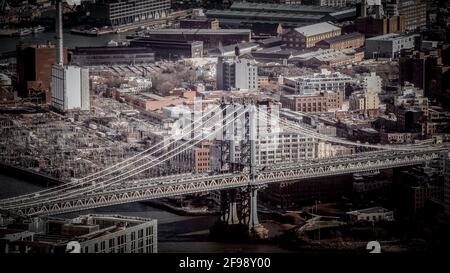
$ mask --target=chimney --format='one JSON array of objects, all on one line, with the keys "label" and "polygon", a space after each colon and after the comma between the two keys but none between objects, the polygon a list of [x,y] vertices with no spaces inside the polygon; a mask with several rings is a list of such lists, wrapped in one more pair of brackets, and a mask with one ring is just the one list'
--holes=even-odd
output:
[{"label": "chimney", "polygon": [[362,0],[361,3],[361,17],[366,17],[367,15],[367,11],[366,0]]},{"label": "chimney", "polygon": [[62,0],[57,0],[56,13],[56,36],[57,42],[56,63],[61,66],[62,66],[64,61],[63,56],[63,33],[62,6]]}]

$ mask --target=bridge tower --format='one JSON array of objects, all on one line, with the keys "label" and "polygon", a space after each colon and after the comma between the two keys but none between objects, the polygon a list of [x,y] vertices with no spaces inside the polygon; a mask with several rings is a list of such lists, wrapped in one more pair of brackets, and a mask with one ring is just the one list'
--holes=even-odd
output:
[{"label": "bridge tower", "polygon": [[[222,223],[228,225],[231,230],[233,225],[243,227],[247,227],[245,232],[253,239],[267,237],[268,231],[260,225],[257,214],[257,192],[260,186],[254,184],[257,173],[256,164],[256,149],[257,127],[256,105],[250,102],[240,105],[227,102],[223,99],[222,104],[222,115],[224,128],[222,133],[221,148],[221,168],[222,172],[239,172],[243,175],[248,175],[250,179],[248,185],[239,189],[221,191],[221,208],[222,214],[221,219]],[[236,145],[239,145],[240,151],[240,162],[237,162],[235,155]],[[236,120],[237,115],[243,112],[243,116],[240,126],[236,126],[239,121]],[[237,127],[242,130],[239,136]],[[236,144],[239,139],[240,144]],[[231,115],[232,111],[235,114]],[[238,109],[238,111],[233,110]],[[243,231],[243,229],[238,230]]]}]

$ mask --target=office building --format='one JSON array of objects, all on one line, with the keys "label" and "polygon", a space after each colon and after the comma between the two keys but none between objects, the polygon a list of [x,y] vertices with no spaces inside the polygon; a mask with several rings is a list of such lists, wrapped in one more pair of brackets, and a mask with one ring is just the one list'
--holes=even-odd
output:
[{"label": "office building", "polygon": [[341,35],[341,28],[338,27],[326,22],[314,24],[302,27],[295,28],[282,35],[283,42],[288,46],[286,47],[301,49],[310,48],[316,46],[317,43],[323,40],[333,37]]},{"label": "office building", "polygon": [[90,17],[94,19],[98,24],[115,27],[150,20],[165,18],[168,14],[170,7],[170,0],[98,0],[91,6]]},{"label": "office building", "polygon": [[161,59],[168,59],[173,60],[183,58],[201,58],[203,55],[203,41],[193,41],[171,40],[167,40],[147,38],[138,38],[130,41],[130,47],[135,47],[139,48],[144,47],[154,52],[156,58]]},{"label": "office building", "polygon": [[[51,103],[51,97],[50,86],[52,65],[56,63],[56,46],[53,44],[37,44],[31,45],[19,44],[16,49],[17,57],[17,84],[19,95],[23,97],[38,98],[45,103]],[[67,64],[67,49],[64,49],[63,53],[64,57],[64,63]]]},{"label": "office building", "polygon": [[287,92],[293,94],[303,95],[312,94],[318,91],[344,91],[347,84],[354,82],[352,78],[346,75],[339,72],[332,72],[326,69],[321,69],[321,72],[303,76],[291,78],[284,78],[284,84],[283,89]]},{"label": "office building", "polygon": [[415,47],[415,40],[417,35],[403,35],[392,33],[384,35],[374,37],[366,39],[365,54],[365,58],[396,58],[400,57],[400,53],[402,49],[410,49]]},{"label": "office building", "polygon": [[109,65],[128,65],[147,64],[154,63],[155,59],[155,53],[151,49],[144,47],[77,47],[72,52],[71,64],[82,66]]},{"label": "office building", "polygon": [[69,66],[53,65],[52,68],[51,86],[52,98],[52,107],[61,112],[64,112],[72,110],[90,110],[90,98],[89,75],[89,71],[87,68],[83,68],[76,66]]},{"label": "office building", "polygon": [[219,57],[216,70],[216,85],[218,90],[244,89],[245,90],[258,90],[258,75],[256,62],[252,60],[238,58],[234,59],[226,59],[223,57]]}]

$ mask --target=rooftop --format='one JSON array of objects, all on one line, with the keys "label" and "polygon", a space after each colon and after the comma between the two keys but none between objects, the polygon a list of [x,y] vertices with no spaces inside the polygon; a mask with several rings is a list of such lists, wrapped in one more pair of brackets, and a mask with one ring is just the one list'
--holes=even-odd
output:
[{"label": "rooftop", "polygon": [[327,13],[332,13],[341,10],[345,10],[340,8],[324,6],[308,5],[302,5],[280,4],[260,3],[238,2],[234,2],[229,9],[234,10],[262,10],[278,12],[291,12],[320,13],[324,14]]},{"label": "rooftop", "polygon": [[343,41],[349,39],[364,37],[364,35],[358,32],[354,32],[350,33],[326,39],[318,43],[326,42],[324,43],[329,43],[329,44],[338,42]]},{"label": "rooftop", "polygon": [[223,16],[234,17],[238,17],[244,19],[248,19],[253,17],[253,19],[260,18],[267,19],[267,21],[282,20],[301,21],[310,20],[308,21],[315,20],[319,20],[325,17],[327,15],[322,14],[300,13],[302,14],[290,12],[279,13],[268,10],[269,11],[251,11],[229,10],[210,10],[205,13],[209,17],[215,17],[215,16],[219,17]]},{"label": "rooftop", "polygon": [[417,36],[415,35],[404,35],[396,33],[389,33],[387,34],[373,37],[366,39],[369,40],[388,40],[401,38]]},{"label": "rooftop", "polygon": [[153,30],[148,30],[144,33],[149,35],[156,34],[172,34],[187,35],[191,35],[195,34],[198,35],[202,35],[227,34],[233,35],[234,34],[250,34],[252,30],[248,29],[216,29],[218,30],[212,29],[157,29]]},{"label": "rooftop", "polygon": [[295,32],[296,31],[306,36],[312,36],[323,33],[328,32],[340,30],[340,28],[331,24],[327,22],[321,22],[323,23],[319,23],[306,26],[302,27],[295,28]]},{"label": "rooftop", "polygon": [[382,213],[389,212],[389,210],[379,206],[377,207],[368,208],[364,209],[358,210],[347,212],[347,214],[352,214],[369,213]]}]

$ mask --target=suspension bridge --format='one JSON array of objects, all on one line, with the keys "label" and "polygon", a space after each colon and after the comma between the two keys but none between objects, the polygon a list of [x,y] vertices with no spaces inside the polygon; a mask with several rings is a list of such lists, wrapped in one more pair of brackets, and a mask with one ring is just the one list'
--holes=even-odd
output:
[{"label": "suspension bridge", "polygon": [[[445,160],[448,156],[448,148],[445,144],[423,145],[379,145],[355,142],[328,135],[323,135],[308,127],[299,123],[274,116],[270,108],[253,103],[238,104],[233,102],[222,101],[220,105],[208,108],[186,128],[169,142],[160,142],[121,162],[85,177],[48,189],[0,200],[0,208],[25,217],[47,216],[139,201],[203,192],[220,190],[222,194],[222,221],[231,224],[242,223],[253,227],[259,224],[257,216],[257,191],[266,184],[284,182],[300,182],[304,179],[348,174],[424,164],[436,160]],[[351,155],[276,164],[262,166],[256,163],[256,141],[261,133],[260,128],[270,132],[275,125],[280,128],[322,141],[363,148],[368,151],[355,153]],[[221,172],[198,174],[189,173],[139,179],[135,179],[137,175],[167,162],[208,139],[217,140],[220,144],[220,156]],[[236,146],[240,148],[240,159],[236,160]],[[188,139],[181,144],[173,146],[181,139]]]}]

